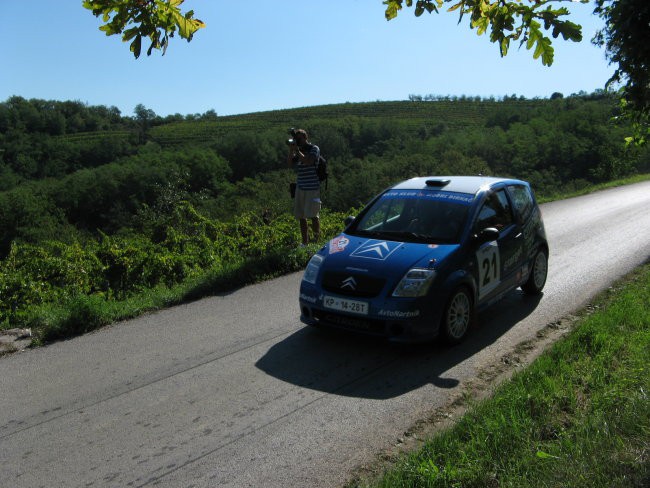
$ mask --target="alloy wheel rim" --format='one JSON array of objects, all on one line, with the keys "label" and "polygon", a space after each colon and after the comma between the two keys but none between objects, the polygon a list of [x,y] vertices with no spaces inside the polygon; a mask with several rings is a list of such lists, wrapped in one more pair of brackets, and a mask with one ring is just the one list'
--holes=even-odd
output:
[{"label": "alloy wheel rim", "polygon": [[537,256],[535,262],[533,273],[534,273],[534,281],[537,288],[541,289],[545,283],[547,274],[547,263],[545,255],[542,251]]},{"label": "alloy wheel rim", "polygon": [[450,335],[454,338],[459,338],[463,336],[469,324],[470,310],[469,298],[463,293],[457,293],[453,299],[449,307],[447,319]]}]

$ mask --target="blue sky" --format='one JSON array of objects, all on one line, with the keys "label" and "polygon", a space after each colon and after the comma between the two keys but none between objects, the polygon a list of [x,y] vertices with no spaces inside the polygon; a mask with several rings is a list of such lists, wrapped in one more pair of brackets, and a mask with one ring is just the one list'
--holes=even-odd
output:
[{"label": "blue sky", "polygon": [[555,63],[546,68],[523,47],[512,46],[508,56],[501,59],[497,46],[470,29],[466,23],[457,26],[457,13],[445,13],[415,17],[411,9],[404,9],[395,21],[386,22],[382,0],[313,0],[285,2],[278,0],[187,0],[182,6],[207,24],[190,43],[174,37],[164,57],[156,50],[149,58],[143,41],[143,55],[136,61],[118,36],[107,37],[97,29],[101,22],[81,6],[81,0],[0,0],[0,17],[4,22],[0,34],[0,102],[13,95],[51,100],[76,100],[92,105],[117,106],[124,115],[132,115],[135,106],[141,103],[159,115],[202,113],[211,109],[222,115],[348,102],[404,100],[410,95],[445,95],[549,97],[554,92],[569,94],[602,88],[615,69],[606,62],[604,51],[589,42],[602,23],[593,13],[593,5],[561,2],[573,11],[572,20],[583,25],[584,40],[579,44],[555,39]]}]

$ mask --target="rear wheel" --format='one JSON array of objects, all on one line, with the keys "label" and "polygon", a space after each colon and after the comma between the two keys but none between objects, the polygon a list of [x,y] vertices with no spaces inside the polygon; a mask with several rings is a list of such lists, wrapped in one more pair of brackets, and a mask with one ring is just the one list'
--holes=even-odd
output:
[{"label": "rear wheel", "polygon": [[528,294],[535,295],[541,293],[547,279],[548,265],[548,260],[546,252],[544,249],[539,249],[536,254],[532,264],[532,268],[528,280],[521,287],[524,292]]},{"label": "rear wheel", "polygon": [[461,342],[466,335],[474,319],[474,309],[472,297],[466,288],[458,288],[452,295],[446,306],[442,320],[441,327],[444,338],[447,343],[454,344]]}]

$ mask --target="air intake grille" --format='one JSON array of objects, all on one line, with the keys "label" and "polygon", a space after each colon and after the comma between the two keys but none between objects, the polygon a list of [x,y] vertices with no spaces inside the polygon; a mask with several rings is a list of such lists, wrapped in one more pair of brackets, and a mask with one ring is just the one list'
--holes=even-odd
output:
[{"label": "air intake grille", "polygon": [[385,279],[356,274],[341,272],[327,272],[324,274],[322,286],[326,291],[342,295],[368,298],[377,296],[383,288],[385,283]]}]

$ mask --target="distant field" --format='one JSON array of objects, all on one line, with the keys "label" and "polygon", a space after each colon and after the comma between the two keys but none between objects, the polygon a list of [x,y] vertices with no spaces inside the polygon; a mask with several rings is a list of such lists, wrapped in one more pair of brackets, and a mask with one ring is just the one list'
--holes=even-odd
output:
[{"label": "distant field", "polygon": [[[463,100],[442,101],[407,101],[352,103],[338,104],[254,113],[241,115],[220,117],[214,121],[188,121],[173,123],[155,127],[150,132],[150,137],[163,146],[169,146],[191,142],[201,143],[213,141],[225,133],[236,131],[244,131],[267,130],[277,128],[287,130],[287,121],[292,121],[297,126],[305,126],[314,121],[323,122],[334,121],[338,124],[346,118],[375,119],[379,121],[395,121],[417,130],[424,125],[434,126],[441,124],[450,129],[456,129],[466,127],[477,127],[485,125],[487,119],[497,106],[503,106],[504,102]],[[508,104],[519,111],[529,110],[549,101],[523,100],[510,100]]]}]

